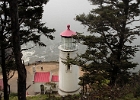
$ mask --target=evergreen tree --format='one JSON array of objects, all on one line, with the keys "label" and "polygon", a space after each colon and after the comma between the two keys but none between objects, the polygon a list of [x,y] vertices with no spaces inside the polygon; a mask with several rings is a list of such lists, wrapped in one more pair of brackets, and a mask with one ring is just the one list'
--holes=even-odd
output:
[{"label": "evergreen tree", "polygon": [[[14,53],[14,57],[16,62],[16,66],[18,71],[19,76],[18,79],[20,79],[18,83],[18,92],[19,100],[25,100],[26,96],[26,70],[24,65],[22,64],[21,59],[22,54],[21,53],[22,49],[21,51],[20,45],[27,43],[31,41],[34,43],[39,45],[40,46],[47,46],[42,42],[41,42],[40,38],[43,34],[44,35],[48,38],[51,39],[55,38],[50,34],[55,31],[54,29],[50,29],[44,25],[46,24],[41,22],[43,10],[43,5],[47,3],[49,1],[47,0],[38,0],[40,1],[32,0],[8,0],[1,0],[0,3],[0,30],[0,36],[2,36],[0,39],[0,43],[1,49],[0,47],[1,55],[1,63],[2,71],[5,77],[5,78],[2,79],[6,81],[4,81],[4,86],[7,87],[7,82],[7,76],[5,71],[9,71],[9,67],[7,67],[5,66],[7,61],[6,60],[5,54],[5,50],[9,48],[12,48],[12,51],[10,56]],[[4,88],[5,92],[4,93],[5,100],[8,100],[7,90],[8,89]],[[16,44],[17,42],[17,46]],[[3,54],[2,52],[3,50]]]},{"label": "evergreen tree", "polygon": [[19,18],[18,13],[18,4],[17,0],[10,0],[9,3],[10,11],[11,23],[11,27],[12,31],[11,29],[12,35],[12,41],[11,41],[13,46],[13,50],[15,61],[17,67],[18,77],[18,100],[26,100],[26,78],[27,76],[25,66],[26,65],[22,64],[22,62],[21,57],[22,59],[21,50],[20,42],[19,33],[19,23],[18,18],[19,20],[18,16]]},{"label": "evergreen tree", "polygon": [[[96,6],[96,8],[92,9],[89,14],[85,15],[85,14],[78,15],[76,16],[76,20],[81,22],[81,24],[82,24],[88,28],[87,30],[92,34],[88,35],[79,35],[79,37],[82,41],[82,44],[86,45],[87,49],[84,54],[83,54],[79,56],[78,65],[80,65],[85,73],[80,79],[85,80],[84,84],[92,84],[96,83],[101,84],[105,82],[106,84],[106,80],[109,80],[110,86],[114,86],[115,84],[122,85],[128,82],[129,81],[130,69],[135,68],[137,64],[132,61],[132,60],[135,56],[135,54],[138,50],[138,46],[131,43],[137,38],[135,37],[140,35],[138,22],[140,21],[140,7],[139,9],[140,0],[88,0],[93,4],[91,5],[98,5],[98,7]],[[137,24],[134,23],[136,22]]]}]

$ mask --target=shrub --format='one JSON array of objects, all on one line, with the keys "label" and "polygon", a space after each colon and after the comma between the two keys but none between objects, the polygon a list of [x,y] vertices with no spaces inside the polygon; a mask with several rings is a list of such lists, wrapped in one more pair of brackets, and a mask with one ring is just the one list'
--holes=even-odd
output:
[{"label": "shrub", "polygon": [[140,97],[140,86],[138,86],[135,91],[134,93],[134,97]]}]

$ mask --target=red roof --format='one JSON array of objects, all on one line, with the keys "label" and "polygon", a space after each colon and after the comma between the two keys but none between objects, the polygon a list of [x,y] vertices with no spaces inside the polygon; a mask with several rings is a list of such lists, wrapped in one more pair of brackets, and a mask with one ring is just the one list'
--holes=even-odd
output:
[{"label": "red roof", "polygon": [[50,81],[55,82],[59,82],[59,78],[58,75],[52,75],[52,80]]},{"label": "red roof", "polygon": [[34,76],[34,82],[50,82],[50,72],[36,72]]},{"label": "red roof", "polygon": [[74,35],[76,35],[76,33],[70,30],[70,25],[67,25],[67,30],[66,30],[60,34],[61,36],[66,37],[70,37]]},{"label": "red roof", "polygon": [[0,79],[0,85],[2,91],[3,88],[3,79]]}]

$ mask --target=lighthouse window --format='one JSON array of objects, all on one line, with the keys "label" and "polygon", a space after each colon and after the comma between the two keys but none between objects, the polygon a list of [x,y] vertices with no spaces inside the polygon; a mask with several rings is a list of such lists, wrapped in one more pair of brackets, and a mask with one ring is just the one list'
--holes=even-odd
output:
[{"label": "lighthouse window", "polygon": [[[67,68],[67,70],[70,70],[70,63],[68,63]],[[70,54],[68,52],[67,58],[68,56],[68,60],[70,58]]]},{"label": "lighthouse window", "polygon": [[72,38],[65,38],[64,42],[65,41],[64,43],[65,49],[71,49],[72,43]]}]

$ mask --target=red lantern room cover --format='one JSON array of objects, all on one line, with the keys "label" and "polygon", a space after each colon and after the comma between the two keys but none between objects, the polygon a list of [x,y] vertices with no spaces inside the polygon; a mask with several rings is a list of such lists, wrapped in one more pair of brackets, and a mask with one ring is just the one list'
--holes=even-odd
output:
[{"label": "red lantern room cover", "polygon": [[71,30],[70,29],[70,25],[67,25],[67,30],[66,30],[60,34],[62,37],[71,37],[77,34]]}]

